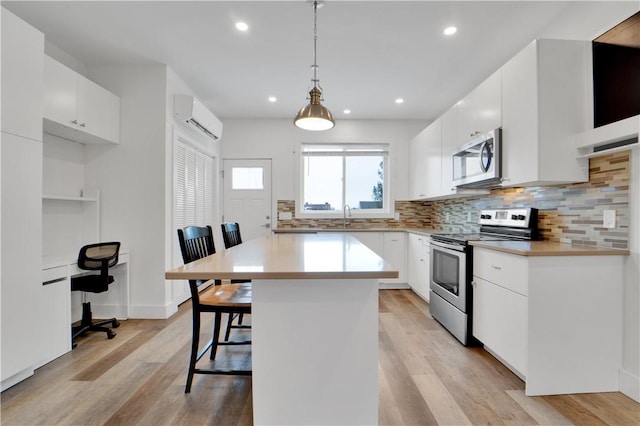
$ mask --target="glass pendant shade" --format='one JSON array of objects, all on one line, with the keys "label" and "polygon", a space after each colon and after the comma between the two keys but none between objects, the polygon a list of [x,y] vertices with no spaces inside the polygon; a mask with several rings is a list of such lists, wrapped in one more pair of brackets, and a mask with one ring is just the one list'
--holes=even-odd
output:
[{"label": "glass pendant shade", "polygon": [[310,96],[310,103],[302,108],[298,113],[293,123],[299,128],[304,130],[317,131],[327,130],[333,128],[335,125],[335,121],[331,112],[320,103],[321,92],[316,86],[309,92]]}]

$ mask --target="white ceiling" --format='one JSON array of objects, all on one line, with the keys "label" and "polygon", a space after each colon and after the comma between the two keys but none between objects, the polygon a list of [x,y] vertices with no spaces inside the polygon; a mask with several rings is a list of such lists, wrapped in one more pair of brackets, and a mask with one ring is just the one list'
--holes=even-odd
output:
[{"label": "white ceiling", "polygon": [[[1,2],[4,6],[44,32],[48,41],[89,67],[103,64],[166,63],[192,87],[202,101],[220,117],[292,118],[303,105],[310,85],[313,41],[313,8],[304,0],[294,1],[131,1]],[[354,1],[328,0],[318,12],[318,53],[319,75],[326,105],[338,119],[346,117],[342,111],[346,108],[353,110],[350,119],[434,119],[550,26],[587,3],[572,1],[470,1]],[[458,26],[458,33],[451,37],[444,36],[442,30],[449,25]],[[250,29],[243,34],[233,26],[240,20],[249,24]],[[406,101],[399,105],[393,101],[400,96]],[[269,96],[277,97],[277,103],[267,102]]]}]

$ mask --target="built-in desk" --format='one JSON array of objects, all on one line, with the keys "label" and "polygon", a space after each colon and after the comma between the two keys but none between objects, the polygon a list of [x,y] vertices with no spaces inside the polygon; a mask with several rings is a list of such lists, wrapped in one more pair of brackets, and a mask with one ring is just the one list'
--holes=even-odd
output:
[{"label": "built-in desk", "polygon": [[[347,234],[275,234],[246,242],[166,273],[166,279],[251,279],[253,296],[252,307],[252,392],[254,424],[378,424],[378,278],[398,278],[398,271],[355,238]],[[196,376],[192,393],[207,390],[198,386],[199,380],[212,380],[211,376]]]},{"label": "built-in desk", "polygon": [[[81,293],[70,291],[70,278],[74,276],[89,273],[89,271],[79,269],[77,265],[77,255],[42,258],[42,290],[45,294],[43,300],[47,301],[40,316],[47,319],[45,326],[48,331],[43,337],[44,341],[40,342],[40,358],[37,363],[36,368],[58,357],[71,350],[71,324],[81,319]],[[114,283],[109,286],[109,291],[96,294],[87,292],[87,300],[91,302],[94,318],[106,318],[115,317],[119,319],[127,319],[129,314],[129,252],[120,250],[118,265],[110,269],[110,274],[114,276]]]}]

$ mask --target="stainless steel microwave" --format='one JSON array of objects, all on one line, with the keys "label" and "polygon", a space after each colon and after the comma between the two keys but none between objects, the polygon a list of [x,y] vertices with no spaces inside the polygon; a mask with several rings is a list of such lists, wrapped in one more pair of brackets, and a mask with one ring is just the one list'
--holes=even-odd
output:
[{"label": "stainless steel microwave", "polygon": [[499,128],[483,134],[479,135],[463,146],[456,152],[452,155],[453,169],[453,185],[457,187],[468,188],[494,187],[499,185],[502,181],[501,158],[501,129]]}]

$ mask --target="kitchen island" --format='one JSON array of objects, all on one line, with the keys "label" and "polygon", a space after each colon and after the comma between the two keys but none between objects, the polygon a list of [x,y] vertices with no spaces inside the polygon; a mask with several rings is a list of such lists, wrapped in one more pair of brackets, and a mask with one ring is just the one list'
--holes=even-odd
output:
[{"label": "kitchen island", "polygon": [[349,234],[279,234],[253,240],[167,272],[166,279],[251,279],[253,295],[252,308],[252,389],[254,424],[377,424],[378,417],[378,278],[396,278],[399,272]]}]

